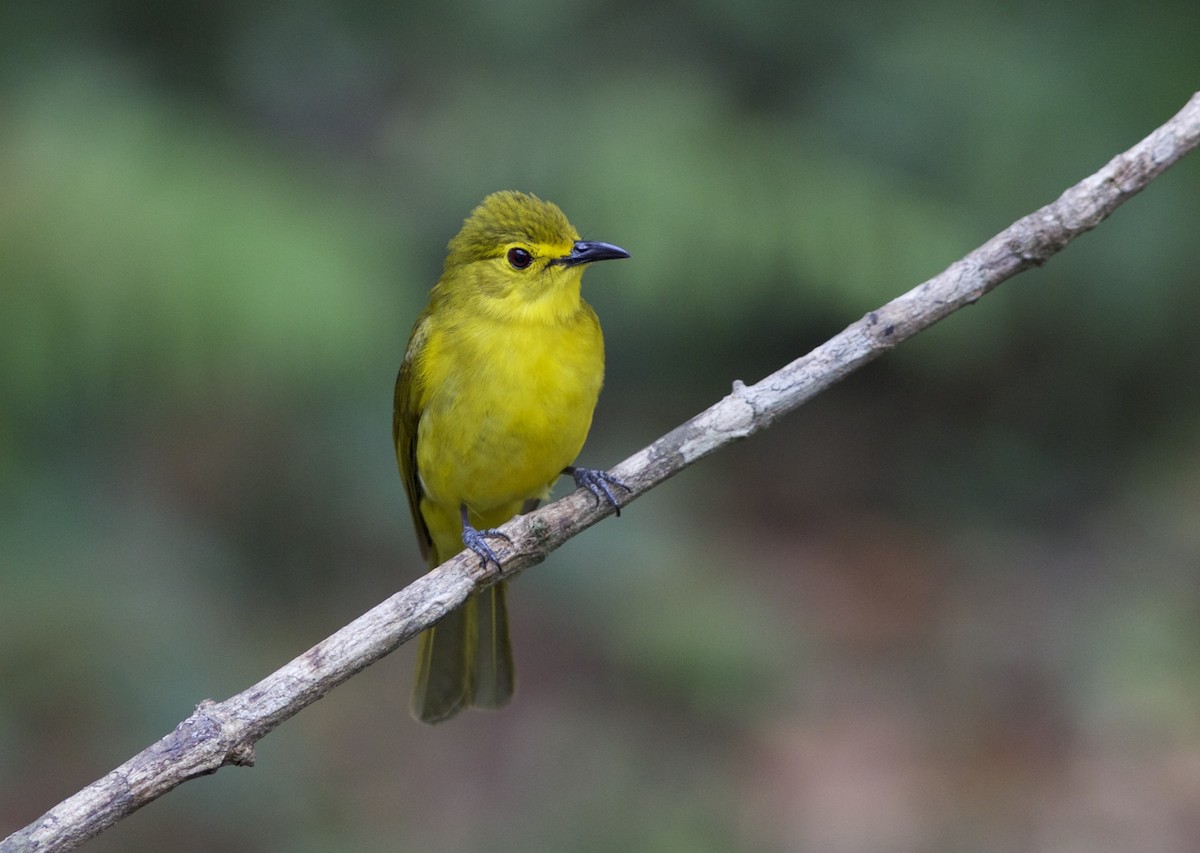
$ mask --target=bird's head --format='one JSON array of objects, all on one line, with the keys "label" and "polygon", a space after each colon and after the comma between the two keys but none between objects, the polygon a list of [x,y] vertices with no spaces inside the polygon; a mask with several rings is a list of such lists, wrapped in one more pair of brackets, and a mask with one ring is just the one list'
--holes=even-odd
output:
[{"label": "bird's head", "polygon": [[500,191],[487,196],[465,221],[459,233],[450,241],[442,281],[459,292],[458,296],[472,295],[496,301],[495,308],[508,312],[552,316],[579,309],[579,286],[584,266],[594,261],[629,257],[629,252],[608,243],[583,240],[558,207],[535,196],[513,191]]}]

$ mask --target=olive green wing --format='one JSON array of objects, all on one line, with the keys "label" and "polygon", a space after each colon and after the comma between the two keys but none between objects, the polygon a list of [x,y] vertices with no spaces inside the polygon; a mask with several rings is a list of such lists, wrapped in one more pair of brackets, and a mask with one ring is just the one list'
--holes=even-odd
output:
[{"label": "olive green wing", "polygon": [[427,333],[428,322],[423,316],[415,327],[399,370],[395,386],[393,418],[393,436],[401,478],[404,485],[423,557],[429,560],[433,551],[431,535],[420,509],[422,495],[417,466],[417,439],[421,410],[422,389],[417,368],[424,349]]}]

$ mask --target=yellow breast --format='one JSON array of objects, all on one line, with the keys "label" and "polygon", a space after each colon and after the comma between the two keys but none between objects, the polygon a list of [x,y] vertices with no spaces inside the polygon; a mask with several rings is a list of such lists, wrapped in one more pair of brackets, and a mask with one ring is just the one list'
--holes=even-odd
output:
[{"label": "yellow breast", "polygon": [[452,328],[432,328],[421,360],[422,386],[430,391],[422,404],[417,439],[417,469],[426,499],[444,511],[456,511],[464,503],[486,524],[498,524],[515,514],[528,498],[543,498],[564,468],[573,462],[585,441],[603,379],[603,342],[598,322],[592,309],[581,301],[578,313],[568,321],[550,324],[477,316]]}]

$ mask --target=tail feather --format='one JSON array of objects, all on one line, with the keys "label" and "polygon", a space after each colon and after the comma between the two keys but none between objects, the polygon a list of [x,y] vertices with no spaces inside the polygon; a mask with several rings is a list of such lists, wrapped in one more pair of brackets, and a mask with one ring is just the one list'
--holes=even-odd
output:
[{"label": "tail feather", "polygon": [[487,708],[498,708],[508,703],[512,696],[514,688],[514,670],[506,603],[506,583],[500,582],[479,594],[476,611],[477,615],[472,700],[471,705]]},{"label": "tail feather", "polygon": [[505,584],[501,582],[476,595],[472,595],[460,608],[447,614],[434,626],[420,635],[415,684],[412,700],[412,714],[420,721],[434,723],[447,719],[468,706],[495,708],[506,704],[513,694],[514,672],[506,606]]}]

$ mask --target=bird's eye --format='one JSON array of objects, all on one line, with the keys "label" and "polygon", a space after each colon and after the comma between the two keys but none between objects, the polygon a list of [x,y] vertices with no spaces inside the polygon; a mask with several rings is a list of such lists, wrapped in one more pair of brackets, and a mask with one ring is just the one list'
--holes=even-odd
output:
[{"label": "bird's eye", "polygon": [[506,257],[508,262],[514,269],[523,270],[529,267],[532,262],[533,258],[530,252],[524,248],[514,247],[508,251]]}]

